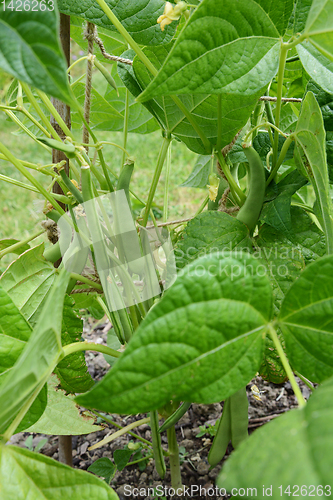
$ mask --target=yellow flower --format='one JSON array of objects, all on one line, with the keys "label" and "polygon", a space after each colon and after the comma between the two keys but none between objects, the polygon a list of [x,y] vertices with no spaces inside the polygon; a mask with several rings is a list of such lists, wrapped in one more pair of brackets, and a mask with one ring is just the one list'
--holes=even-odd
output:
[{"label": "yellow flower", "polygon": [[206,186],[209,188],[209,199],[214,202],[216,202],[215,201],[217,197],[220,179],[218,178],[216,174],[213,174],[209,175],[209,185]]},{"label": "yellow flower", "polygon": [[164,12],[157,20],[157,23],[159,23],[162,31],[164,31],[165,26],[169,24],[171,24],[172,21],[177,20],[180,18],[182,13],[187,9],[187,5],[185,2],[181,1],[174,7],[173,6],[170,2],[166,2]]}]

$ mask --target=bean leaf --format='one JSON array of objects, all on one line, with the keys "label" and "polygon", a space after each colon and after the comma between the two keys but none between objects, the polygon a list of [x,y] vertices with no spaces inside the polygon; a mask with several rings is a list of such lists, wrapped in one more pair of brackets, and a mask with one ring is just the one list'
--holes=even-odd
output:
[{"label": "bean leaf", "polygon": [[170,400],[193,401],[193,393],[197,393],[194,401],[204,403],[225,399],[248,383],[258,370],[262,358],[263,340],[262,336],[272,311],[272,296],[268,278],[261,273],[260,262],[245,252],[236,257],[214,254],[198,259],[182,271],[174,284],[165,294],[161,301],[153,308],[137,330],[124,353],[104,378],[88,393],[77,397],[76,401],[86,407],[93,407],[115,413],[137,413],[159,408]]},{"label": "bean leaf", "polygon": [[[177,26],[175,22],[165,28],[163,32],[157,22],[158,17],[163,13],[165,4],[164,0],[137,0],[134,2],[128,2],[113,0],[106,0],[106,4],[110,7],[114,14],[137,43],[144,45],[157,45],[169,42],[175,33]],[[69,15],[79,17],[96,25],[109,30],[115,31],[115,27],[95,1],[93,5],[90,0],[80,0],[80,2],[73,0],[58,0],[58,5],[60,12]]]},{"label": "bean leaf", "polygon": [[[140,97],[141,102],[156,96],[180,94],[214,94],[225,93],[239,95],[252,95],[267,85],[277,72],[280,35],[274,20],[278,25],[281,20],[270,8],[270,3],[251,0],[241,0],[236,3],[232,0],[203,0],[193,14],[177,39],[175,44],[158,74]],[[282,2],[290,16],[293,7],[292,2]]]},{"label": "bean leaf", "polygon": [[29,10],[12,10],[9,5],[11,1],[7,0],[0,10],[0,68],[17,78],[69,104],[73,104],[69,85],[65,59],[58,40],[59,17],[55,1],[53,4],[53,10],[47,9],[44,2],[44,10],[37,2],[37,8]]},{"label": "bean leaf", "polygon": [[333,375],[333,282],[332,278],[333,268],[333,255],[320,258],[306,268],[288,291],[282,304],[279,319],[286,345],[287,354],[293,368],[314,382],[320,382]]},{"label": "bean leaf", "polygon": [[[0,468],[1,500],[26,500],[28,491],[31,498],[35,500],[57,500],[61,498],[75,500],[91,500],[91,498],[95,498],[99,500],[119,500],[117,495],[105,482],[86,472],[69,467],[41,454],[35,453],[25,449],[13,446],[2,446],[0,450]],[[7,479],[10,472],[10,480]]]}]

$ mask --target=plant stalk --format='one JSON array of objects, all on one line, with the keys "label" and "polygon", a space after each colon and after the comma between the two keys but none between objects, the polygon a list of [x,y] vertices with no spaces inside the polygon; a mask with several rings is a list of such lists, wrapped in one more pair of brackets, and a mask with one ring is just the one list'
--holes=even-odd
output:
[{"label": "plant stalk", "polygon": [[268,330],[271,337],[273,341],[279,355],[283,366],[290,381],[293,390],[297,399],[299,407],[301,408],[305,406],[306,402],[297,383],[292,370],[290,366],[281,344],[279,340],[276,332],[273,326],[268,325]]},{"label": "plant stalk", "polygon": [[150,418],[148,417],[134,422],[128,425],[120,430],[113,433],[94,445],[88,448],[89,451],[92,450],[99,448],[121,436],[125,434],[129,431],[140,426],[141,425],[146,424],[150,422]]},{"label": "plant stalk", "polygon": [[[280,53],[279,60],[279,66],[277,78],[278,83],[277,84],[277,98],[275,112],[275,126],[279,127],[281,108],[281,104],[282,104],[281,100],[283,91],[283,80],[284,74],[287,55],[289,48],[288,44],[281,43]],[[275,129],[274,136],[273,152],[272,161],[272,169],[274,170],[277,161],[278,149],[278,144],[279,134]]]},{"label": "plant stalk", "polygon": [[9,247],[5,248],[4,250],[0,251],[0,259],[5,255],[9,253],[11,253],[33,240],[45,232],[44,228],[31,235],[25,239],[14,244]]},{"label": "plant stalk", "polygon": [[176,435],[175,427],[173,426],[166,430],[167,432],[168,445],[170,454],[169,458],[170,462],[171,486],[176,490],[180,490],[183,488],[180,467],[179,450]]},{"label": "plant stalk", "polygon": [[73,353],[88,350],[93,351],[100,352],[113,357],[118,358],[121,356],[121,353],[109,347],[104,345],[91,342],[83,341],[85,342],[77,342],[63,346],[63,350],[64,354],[62,359],[67,356]]},{"label": "plant stalk", "polygon": [[159,425],[158,423],[159,419],[157,410],[155,410],[150,412],[150,422],[152,441],[153,451],[155,463],[155,468],[161,479],[164,479],[166,471],[166,467],[164,459],[160,433],[159,432]]},{"label": "plant stalk", "polygon": [[149,213],[151,208],[156,189],[167,153],[171,141],[171,137],[163,137],[163,139],[156,166],[152,182],[151,184],[147,202],[144,215],[143,217],[142,226],[146,226],[147,225]]}]

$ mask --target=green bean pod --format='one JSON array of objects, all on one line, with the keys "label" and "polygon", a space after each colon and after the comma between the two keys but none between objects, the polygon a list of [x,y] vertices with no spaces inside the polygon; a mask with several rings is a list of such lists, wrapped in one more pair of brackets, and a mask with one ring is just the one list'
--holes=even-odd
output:
[{"label": "green bean pod", "polygon": [[239,445],[248,435],[248,401],[246,391],[246,386],[225,400],[222,415],[217,432],[208,456],[208,461],[211,466],[214,467],[220,462],[225,454],[230,439],[235,450]]},{"label": "green bean pod", "polygon": [[100,72],[111,86],[115,89],[118,95],[120,95],[119,94],[115,81],[109,73],[101,63],[95,58],[94,61],[94,65]]},{"label": "green bean pod", "polygon": [[[94,251],[96,246],[98,247],[98,252],[95,252],[95,258],[98,269],[104,270],[111,269],[107,248],[94,202],[93,202],[89,210],[86,211],[86,217],[93,243]],[[81,166],[81,169],[82,192],[84,203],[94,199],[94,195],[92,187],[90,169],[88,165]],[[110,291],[110,287],[112,288],[112,292],[116,298],[116,296],[122,299],[117,286],[114,281],[108,282],[107,278],[102,271],[100,275],[101,282],[106,299],[108,303],[114,302]],[[124,303],[124,308],[118,310],[119,317],[124,330],[124,336],[126,341],[129,341],[133,333],[133,327],[130,321]]]},{"label": "green bean pod", "polygon": [[215,467],[222,459],[226,452],[227,447],[231,439],[231,418],[230,411],[231,403],[230,398],[227,398],[224,403],[222,415],[220,419],[219,425],[211,447],[208,456],[208,461],[211,467]]},{"label": "green bean pod", "polygon": [[155,464],[155,467],[157,472],[162,479],[165,477],[166,469],[161,441],[161,437],[159,433],[158,416],[158,412],[155,410],[150,412],[150,422],[152,441]]},{"label": "green bean pod", "polygon": [[244,439],[248,437],[248,400],[246,391],[246,387],[244,387],[238,391],[230,397],[231,401],[231,407],[230,411],[231,419],[231,441],[234,448],[236,449]]},{"label": "green bean pod", "polygon": [[244,204],[238,212],[237,219],[243,222],[248,228],[251,234],[253,232],[259,217],[262,207],[264,199],[266,184],[265,173],[262,161],[256,150],[252,147],[248,147],[243,149],[249,163],[249,177],[250,179],[249,184],[250,186],[248,195]]},{"label": "green bean pod", "polygon": [[78,202],[78,203],[82,204],[83,202],[83,198],[82,194],[69,178],[66,173],[64,169],[61,169],[59,173],[62,179],[62,180],[68,189],[73,195]]},{"label": "green bean pod", "polygon": [[190,402],[183,402],[177,409],[170,417],[166,419],[162,426],[159,429],[159,433],[161,433],[165,431],[176,424],[180,419],[186,412],[188,410],[192,403]]},{"label": "green bean pod", "polygon": [[57,242],[46,249],[43,254],[44,258],[48,261],[54,264],[56,262],[62,257],[61,252],[60,244],[58,240]]},{"label": "green bean pod", "polygon": [[130,206],[131,206],[130,197],[130,190],[129,192],[131,178],[133,173],[134,167],[134,161],[130,159],[127,159],[122,169],[118,179],[117,186],[117,190],[119,190],[124,189],[129,205]]},{"label": "green bean pod", "polygon": [[50,147],[50,148],[58,150],[64,152],[65,155],[69,158],[75,158],[76,156],[76,150],[74,145],[70,143],[64,143],[54,139],[48,138],[38,138],[39,142],[40,142]]}]

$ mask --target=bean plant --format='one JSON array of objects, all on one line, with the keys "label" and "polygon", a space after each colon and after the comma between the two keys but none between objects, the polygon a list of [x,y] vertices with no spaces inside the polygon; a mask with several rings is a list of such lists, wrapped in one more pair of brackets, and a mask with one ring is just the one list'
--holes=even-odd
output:
[{"label": "bean plant", "polygon": [[[130,460],[131,452],[145,450],[136,461],[152,458],[162,482],[169,466],[172,486],[180,497],[183,487],[175,425],[193,403],[209,404],[224,401],[222,415],[207,459],[212,467],[220,463],[231,440],[234,450],[218,475],[217,486],[239,496],[285,498],[292,496],[330,496],[332,487],[333,389],[333,228],[331,190],[332,175],[333,91],[333,0],[193,0],[189,1],[139,0],[132,2],[109,0],[3,1],[0,13],[0,67],[14,78],[2,93],[1,111],[20,128],[19,141],[28,137],[54,155],[48,166],[26,161],[0,141],[0,159],[13,165],[26,179],[26,183],[1,174],[0,180],[35,191],[45,200],[43,228],[23,240],[0,240],[0,258],[10,255],[14,258],[0,278],[0,398],[0,449],[1,499],[118,498],[108,483],[113,473],[92,467],[105,481],[30,450],[7,444],[14,434],[23,431],[60,435],[87,434],[102,427],[94,424],[94,414],[114,425],[108,414],[148,415],[108,436],[92,448],[105,445],[128,431],[134,440],[117,463],[119,470]],[[299,406],[248,436],[248,400],[245,386],[257,375],[278,385],[289,379]],[[170,221],[168,196],[172,141],[182,141],[198,158],[184,187],[202,189],[202,205],[189,221]],[[132,177],[136,161],[126,152],[133,133],[148,134],[159,129],[162,135],[146,198],[139,198]],[[83,308],[108,317],[112,325],[107,346],[81,341]],[[111,365],[107,374],[95,385],[86,368],[84,350],[103,351]],[[63,31],[58,25],[70,16],[71,35],[85,53],[68,68],[61,47]],[[165,185],[162,223],[155,218],[154,197],[161,178]],[[105,162],[105,147],[121,149],[121,166]],[[120,144],[99,140],[99,131],[122,132]],[[103,96],[93,84],[96,70],[106,79],[107,89]],[[151,426],[151,442],[132,431],[144,422]],[[296,381],[295,374],[314,390],[307,403]],[[85,76],[69,77],[75,66],[85,68]],[[51,243],[33,244],[45,230]],[[160,435],[166,431],[168,448],[162,447]],[[253,396],[260,400],[260,389],[254,388]],[[65,117],[69,106],[72,124]]]}]

